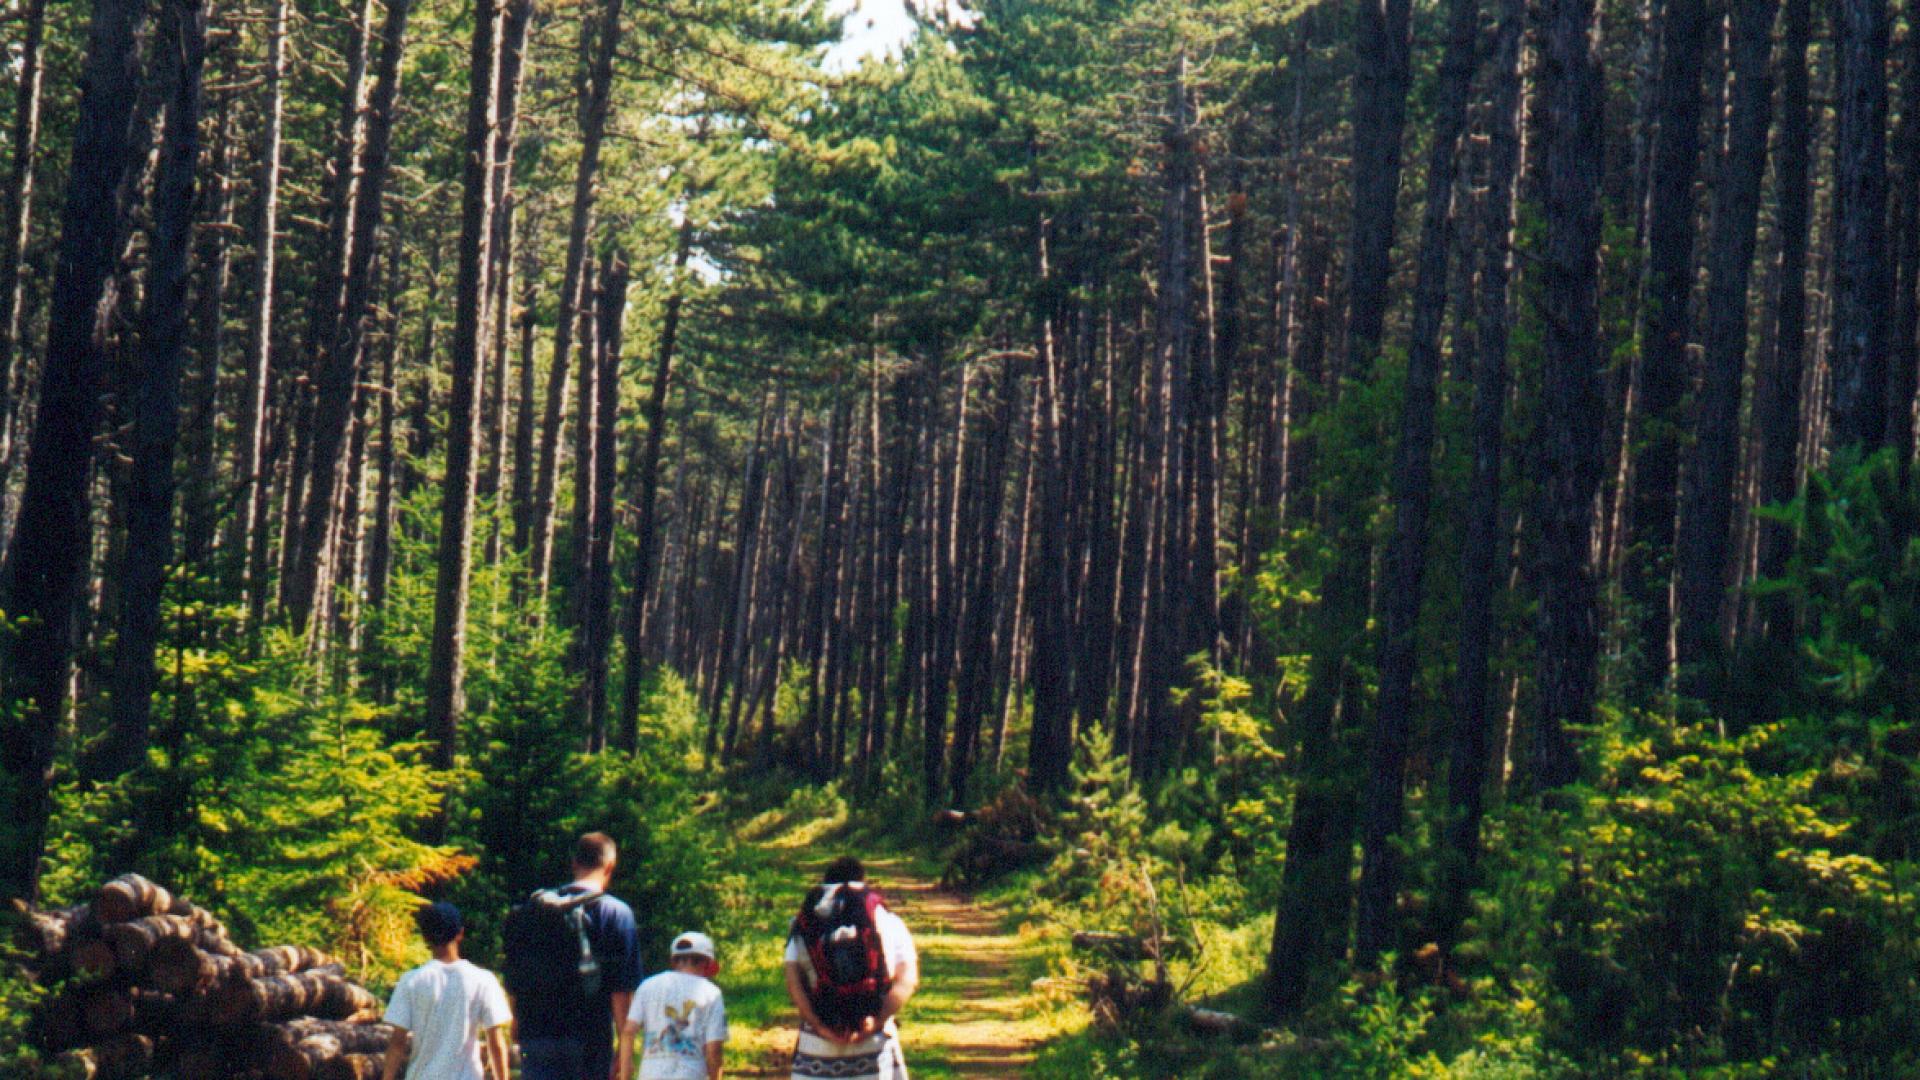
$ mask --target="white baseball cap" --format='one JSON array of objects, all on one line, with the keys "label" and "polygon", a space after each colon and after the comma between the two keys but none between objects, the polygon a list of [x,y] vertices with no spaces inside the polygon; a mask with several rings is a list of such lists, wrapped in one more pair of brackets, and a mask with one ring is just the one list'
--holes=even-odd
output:
[{"label": "white baseball cap", "polygon": [[696,931],[689,931],[677,936],[671,947],[670,954],[672,958],[687,957],[700,957],[710,960],[717,960],[717,954],[713,941],[706,935]]}]

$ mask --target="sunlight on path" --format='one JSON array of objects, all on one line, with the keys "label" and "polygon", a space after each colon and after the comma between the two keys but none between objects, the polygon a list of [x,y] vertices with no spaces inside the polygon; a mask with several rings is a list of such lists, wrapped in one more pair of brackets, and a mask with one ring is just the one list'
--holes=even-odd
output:
[{"label": "sunlight on path", "polygon": [[[1029,988],[1034,941],[1006,928],[999,915],[964,895],[940,890],[932,878],[899,859],[869,860],[869,876],[914,933],[922,964],[922,988],[900,1018],[910,1074],[917,1078],[1021,1076],[1037,1046],[1050,1032],[1043,1007]],[[729,1075],[762,1077],[783,1076],[794,1038],[794,1013],[783,1006],[768,1024],[735,1023],[729,1041]],[[794,880],[805,881],[799,869],[819,853],[810,843],[787,836],[760,844],[775,863],[794,868]]]}]

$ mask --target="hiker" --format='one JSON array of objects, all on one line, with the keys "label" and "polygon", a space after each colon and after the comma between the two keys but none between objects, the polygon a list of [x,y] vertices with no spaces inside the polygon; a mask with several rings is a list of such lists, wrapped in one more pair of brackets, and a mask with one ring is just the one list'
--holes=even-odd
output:
[{"label": "hiker", "polygon": [[906,1080],[907,1073],[895,1018],[918,987],[919,969],[916,948],[905,925],[867,884],[865,871],[858,858],[841,857],[827,867],[820,886],[810,890],[786,942],[785,969],[788,992],[802,1019],[791,1071],[792,1080],[832,1077],[842,1080]]},{"label": "hiker", "polygon": [[607,893],[617,865],[617,846],[605,833],[593,832],[579,838],[572,861],[573,882],[559,888],[541,890],[511,911],[503,928],[506,986],[515,1001],[516,1033],[521,1053],[522,1080],[614,1080],[613,1042],[615,1029],[623,1022],[640,979],[640,960],[634,915],[628,905]]},{"label": "hiker", "polygon": [[722,992],[713,981],[720,969],[713,941],[701,932],[686,932],[675,938],[670,950],[669,969],[645,980],[636,992],[621,1037],[617,1056],[619,1080],[631,1078],[635,1036],[639,1034],[643,1048],[638,1080],[720,1080],[727,1029]]},{"label": "hiker", "polygon": [[383,1080],[401,1080],[403,1065],[408,1080],[510,1080],[508,1030],[512,1019],[505,993],[495,975],[461,958],[460,947],[465,935],[460,909],[441,901],[421,908],[416,914],[416,925],[431,950],[432,959],[402,976],[393,993],[383,1019],[396,1030],[385,1057]]}]

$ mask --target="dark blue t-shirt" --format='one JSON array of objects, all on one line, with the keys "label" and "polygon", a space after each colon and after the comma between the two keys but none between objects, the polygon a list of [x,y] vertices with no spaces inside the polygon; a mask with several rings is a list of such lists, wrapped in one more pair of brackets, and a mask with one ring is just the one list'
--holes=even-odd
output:
[{"label": "dark blue t-shirt", "polygon": [[[607,1038],[612,1026],[610,998],[616,993],[632,993],[639,985],[642,974],[635,919],[630,906],[610,894],[585,905],[588,938],[600,970],[600,988],[590,1001],[582,989],[558,998],[522,998],[514,1003],[520,1038],[572,1038],[599,1040]],[[558,891],[564,894],[583,892],[572,885]]]}]

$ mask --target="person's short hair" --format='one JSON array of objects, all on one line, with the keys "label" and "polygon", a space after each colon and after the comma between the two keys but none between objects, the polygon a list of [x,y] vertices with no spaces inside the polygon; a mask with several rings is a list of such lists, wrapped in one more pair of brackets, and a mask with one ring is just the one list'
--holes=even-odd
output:
[{"label": "person's short hair", "polygon": [[423,906],[415,912],[416,925],[429,945],[435,947],[445,946],[458,938],[463,930],[463,918],[459,909],[453,904],[442,901]]},{"label": "person's short hair", "polygon": [[596,871],[614,865],[617,859],[617,847],[614,840],[604,832],[591,832],[580,837],[574,850],[573,864],[576,869],[587,871]]},{"label": "person's short hair", "polygon": [[842,884],[865,881],[866,876],[863,864],[858,858],[850,855],[837,858],[827,866],[822,878],[823,884]]}]

